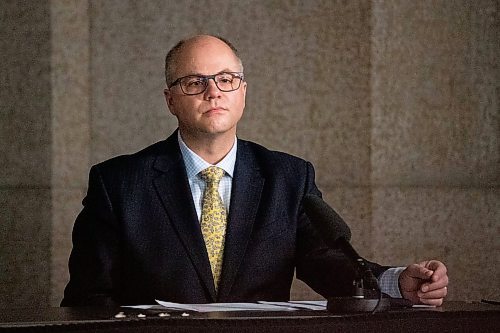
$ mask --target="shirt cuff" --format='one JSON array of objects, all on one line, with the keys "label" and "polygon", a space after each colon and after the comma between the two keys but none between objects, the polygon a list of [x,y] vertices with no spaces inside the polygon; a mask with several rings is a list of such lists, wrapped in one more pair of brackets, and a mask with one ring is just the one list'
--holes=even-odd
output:
[{"label": "shirt cuff", "polygon": [[388,269],[378,277],[379,285],[382,292],[394,298],[402,298],[402,296],[399,287],[399,277],[402,271],[406,269],[406,267],[397,267],[393,268]]}]

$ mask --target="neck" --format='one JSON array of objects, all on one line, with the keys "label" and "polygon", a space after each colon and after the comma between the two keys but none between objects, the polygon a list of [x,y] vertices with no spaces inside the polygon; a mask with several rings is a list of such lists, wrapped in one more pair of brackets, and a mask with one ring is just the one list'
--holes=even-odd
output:
[{"label": "neck", "polygon": [[215,164],[219,162],[229,153],[235,142],[235,133],[213,134],[202,134],[192,135],[191,133],[181,130],[180,133],[182,139],[189,148],[208,163]]}]

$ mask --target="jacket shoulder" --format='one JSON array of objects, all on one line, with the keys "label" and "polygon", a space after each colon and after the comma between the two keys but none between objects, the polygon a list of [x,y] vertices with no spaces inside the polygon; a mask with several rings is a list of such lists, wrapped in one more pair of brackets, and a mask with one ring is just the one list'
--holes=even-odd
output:
[{"label": "jacket shoulder", "polygon": [[125,154],[113,157],[109,159],[96,164],[92,167],[102,171],[115,172],[132,168],[143,168],[153,164],[158,155],[167,153],[170,145],[166,139],[146,147],[141,150],[131,154]]},{"label": "jacket shoulder", "polygon": [[276,167],[289,165],[298,167],[301,166],[310,165],[310,163],[302,158],[280,151],[271,150],[261,145],[254,142],[243,140],[239,140],[243,149],[250,151],[255,157],[259,164],[263,166],[269,166]]}]

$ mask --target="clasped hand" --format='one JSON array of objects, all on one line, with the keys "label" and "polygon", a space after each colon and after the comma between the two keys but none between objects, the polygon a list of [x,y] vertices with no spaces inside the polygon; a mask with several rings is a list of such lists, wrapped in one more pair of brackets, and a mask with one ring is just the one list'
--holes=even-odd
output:
[{"label": "clasped hand", "polygon": [[448,276],[446,267],[442,262],[435,260],[430,260],[408,266],[400,275],[399,280],[399,286],[403,297],[409,300],[414,304],[422,304],[438,306],[442,305],[443,301],[447,294]]}]

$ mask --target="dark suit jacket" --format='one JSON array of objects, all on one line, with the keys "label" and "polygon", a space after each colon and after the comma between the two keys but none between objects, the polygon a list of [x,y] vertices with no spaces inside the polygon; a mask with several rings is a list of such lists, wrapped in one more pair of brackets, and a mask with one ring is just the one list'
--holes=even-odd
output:
[{"label": "dark suit jacket", "polygon": [[[314,182],[314,170],[310,163],[284,153],[270,151],[254,143],[239,140],[228,221],[222,274],[218,292],[216,293],[206,251],[175,132],[166,140],[155,144],[135,154],[117,157],[91,167],[88,192],[83,202],[84,206],[75,223],[73,233],[73,248],[69,263],[70,281],[65,290],[62,306],[121,304],[153,304],[155,299],[175,302],[192,303],[258,301],[287,301],[295,267],[298,277],[324,296],[349,294],[354,274],[353,269],[343,255],[328,249],[315,233],[301,207],[302,198],[308,193],[320,194]],[[370,263],[377,276],[386,268]]]}]

